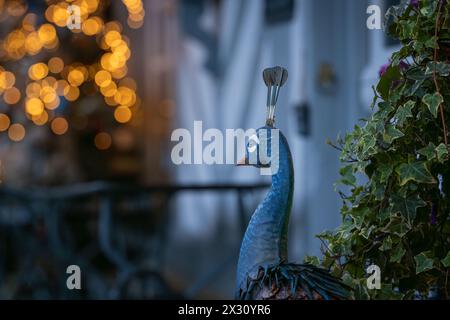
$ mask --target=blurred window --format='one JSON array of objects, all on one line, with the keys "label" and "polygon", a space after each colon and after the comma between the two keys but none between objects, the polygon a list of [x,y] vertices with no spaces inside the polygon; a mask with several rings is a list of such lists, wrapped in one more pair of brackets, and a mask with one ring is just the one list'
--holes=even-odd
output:
[{"label": "blurred window", "polygon": [[[361,77],[361,102],[368,112],[373,98],[373,93],[372,86],[377,84],[379,77],[379,70],[384,64],[388,63],[392,53],[399,49],[400,45],[399,41],[386,35],[385,30],[367,30],[367,45],[368,59],[367,66],[363,69]],[[378,5],[382,10],[383,19],[385,14],[390,6],[399,4],[401,0],[367,0],[365,5]]]},{"label": "blurred window", "polygon": [[276,24],[280,23],[289,22],[293,18],[294,8],[294,0],[265,0],[265,19],[268,24]]}]

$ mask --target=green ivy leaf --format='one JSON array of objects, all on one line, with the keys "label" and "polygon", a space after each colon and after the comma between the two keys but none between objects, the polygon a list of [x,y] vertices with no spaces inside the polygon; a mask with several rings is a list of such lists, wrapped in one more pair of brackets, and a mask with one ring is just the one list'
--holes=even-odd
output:
[{"label": "green ivy leaf", "polygon": [[399,107],[395,115],[395,117],[397,120],[397,125],[401,127],[403,125],[407,118],[412,118],[413,116],[412,111],[413,107],[414,109],[415,103],[414,101],[408,101],[403,105]]},{"label": "green ivy leaf", "polygon": [[433,15],[433,10],[428,6],[423,6],[420,10],[420,12],[422,15],[431,17],[432,13]]},{"label": "green ivy leaf", "polygon": [[435,150],[437,155],[438,161],[442,163],[447,159],[448,155],[448,150],[445,144],[441,143]]},{"label": "green ivy leaf", "polygon": [[351,165],[343,167],[340,170],[341,179],[341,183],[345,184],[343,185],[355,186],[356,180],[356,179],[353,173],[353,166]]},{"label": "green ivy leaf", "polygon": [[422,15],[426,16],[431,19],[433,18],[433,14],[435,13],[438,2],[439,1],[421,1],[420,12]]},{"label": "green ivy leaf", "polygon": [[394,194],[390,198],[392,209],[392,214],[399,213],[407,219],[410,224],[415,220],[417,208],[426,206],[426,203],[417,195],[405,196],[405,197]]},{"label": "green ivy leaf", "polygon": [[434,159],[435,157],[436,159],[436,146],[432,143],[430,142],[427,146],[423,148],[418,150],[419,154],[423,155],[428,158],[426,159],[429,161]]},{"label": "green ivy leaf", "polygon": [[380,163],[379,165],[380,177],[380,181],[382,182],[386,182],[392,173],[393,171],[393,166],[392,162],[386,161],[388,162]]},{"label": "green ivy leaf", "polygon": [[443,103],[444,99],[440,93],[436,93],[432,94],[426,94],[422,99],[423,103],[428,106],[429,111],[434,115],[432,116],[437,117],[438,110],[439,106]]},{"label": "green ivy leaf", "polygon": [[375,226],[371,226],[368,228],[362,228],[359,234],[366,239],[369,239],[370,236],[373,231],[376,227]]},{"label": "green ivy leaf", "polygon": [[407,79],[409,79],[419,81],[423,81],[432,76],[425,74],[425,73],[422,69],[422,68],[417,67],[413,67],[407,71],[406,75]]},{"label": "green ivy leaf", "polygon": [[384,282],[381,286],[381,290],[377,290],[376,292],[376,296],[378,299],[387,300],[399,300],[403,299],[404,295],[404,294],[393,289],[392,284],[384,284]]},{"label": "green ivy leaf", "polygon": [[387,125],[385,129],[385,131],[383,135],[383,139],[385,142],[390,144],[391,143],[395,140],[399,138],[404,136],[404,135],[401,131],[397,129],[392,125]]},{"label": "green ivy leaf", "polygon": [[[391,19],[396,20],[401,16],[403,15],[407,8],[407,6],[401,5],[402,4],[398,5],[390,6],[387,11],[385,15],[385,23]],[[384,26],[387,27],[387,25]]]},{"label": "green ivy leaf", "polygon": [[433,36],[434,37],[429,37],[424,43],[426,48],[434,49],[436,41],[435,42],[435,37]]},{"label": "green ivy leaf", "polygon": [[320,259],[318,257],[314,256],[307,256],[304,258],[304,262],[308,264],[310,264],[316,266],[320,266],[321,262],[320,264]]},{"label": "green ivy leaf", "polygon": [[386,251],[391,249],[392,247],[392,240],[390,236],[386,237],[383,241],[382,246],[381,244],[380,249],[382,251]]},{"label": "green ivy leaf", "polygon": [[[398,217],[394,217],[390,219],[389,232],[390,232],[400,237],[403,237],[410,231],[411,227],[408,223],[404,223],[403,219],[402,219]],[[393,213],[392,210],[393,212],[392,203],[390,209],[391,210],[391,214]]]},{"label": "green ivy leaf", "polygon": [[450,251],[449,251],[444,259],[441,260],[441,261],[445,268],[446,266],[447,268],[450,267]]},{"label": "green ivy leaf", "polygon": [[433,267],[433,259],[430,258],[430,251],[426,251],[419,254],[414,257],[414,258],[416,265],[416,274],[418,274],[428,270],[431,270]]},{"label": "green ivy leaf", "polygon": [[424,79],[416,81],[415,80],[414,86],[413,84],[408,92],[408,93],[410,96],[414,95],[423,85],[425,81]]},{"label": "green ivy leaf", "polygon": [[401,259],[402,259],[406,252],[402,245],[398,245],[391,251],[390,262],[396,263],[400,263]]},{"label": "green ivy leaf", "polygon": [[372,102],[370,106],[371,110],[373,110],[375,106],[378,99],[378,94],[377,94],[375,86],[372,86],[372,88],[374,96],[372,100]]},{"label": "green ivy leaf", "polygon": [[363,279],[359,281],[362,283],[358,283],[354,285],[354,291],[355,299],[360,300],[366,300],[370,298],[367,287],[366,279]]},{"label": "green ivy leaf", "polygon": [[436,72],[438,75],[446,77],[447,76],[450,74],[450,66],[448,63],[442,62],[438,62],[436,63],[432,61],[427,64],[426,72],[425,73],[426,75],[430,75],[434,74],[434,71],[436,67]]},{"label": "green ivy leaf", "polygon": [[404,20],[400,22],[401,28],[402,26],[403,36],[405,38],[412,38],[414,35],[414,31],[415,21],[410,21]]},{"label": "green ivy leaf", "polygon": [[390,208],[386,208],[386,209],[380,211],[379,215],[378,216],[379,221],[382,222],[383,222],[389,218],[391,214],[391,212]]},{"label": "green ivy leaf", "polygon": [[367,157],[375,151],[376,141],[375,136],[372,134],[367,134],[362,137],[360,142],[361,142],[362,149],[361,152],[361,158],[363,158],[363,159]]},{"label": "green ivy leaf", "polygon": [[383,100],[388,100],[389,96],[390,89],[393,82],[399,79],[400,79],[400,74],[399,67],[395,67],[389,66],[383,76],[381,78],[376,88],[378,93],[379,93]]},{"label": "green ivy leaf", "polygon": [[[440,116],[441,107],[450,120],[450,62],[447,58],[450,30],[450,4],[443,4],[438,34],[434,37],[438,0],[419,0],[419,8],[413,8],[407,0],[401,0],[401,5],[389,10],[389,19],[385,19],[388,33],[400,41],[401,49],[391,56],[391,65],[378,83],[372,104],[372,115],[368,116],[340,141],[342,149],[340,156],[343,166],[353,166],[341,170],[343,180],[352,187],[339,190],[343,204],[341,208],[342,224],[336,231],[330,232],[326,238],[328,249],[321,264],[332,270],[336,276],[348,278],[347,282],[355,289],[354,298],[385,299],[396,298],[413,299],[417,291],[425,299],[432,286],[442,281],[450,267],[450,256],[448,241],[450,234],[450,221],[442,215],[450,210],[450,203],[437,189],[437,173],[443,176],[442,192],[448,193],[450,174],[450,152],[443,143]],[[383,268],[382,290],[367,290],[364,266],[367,262],[376,264]],[[431,202],[438,206],[439,218],[433,226],[430,222]],[[441,86],[438,94],[433,79],[435,73]],[[438,50],[437,61],[431,63],[435,46]],[[402,62],[410,63],[406,68]],[[347,262],[341,265],[342,260]]]},{"label": "green ivy leaf", "polygon": [[410,181],[414,181],[420,183],[434,183],[436,182],[428,170],[427,165],[423,162],[415,162],[413,163],[404,163],[397,167],[396,172],[400,179],[400,186],[404,185]]}]

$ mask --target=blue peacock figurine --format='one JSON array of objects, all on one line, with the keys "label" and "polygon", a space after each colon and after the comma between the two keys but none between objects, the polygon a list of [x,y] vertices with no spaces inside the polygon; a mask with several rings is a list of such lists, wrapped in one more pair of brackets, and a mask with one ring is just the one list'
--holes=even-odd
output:
[{"label": "blue peacock figurine", "polygon": [[240,299],[311,300],[348,299],[350,291],[348,287],[343,284],[325,270],[312,265],[287,263],[287,247],[289,219],[292,205],[294,181],[293,163],[289,146],[285,137],[279,130],[274,127],[275,113],[275,108],[280,89],[287,80],[288,73],[284,68],[275,67],[264,70],[263,78],[268,88],[266,125],[256,130],[256,134],[250,138],[246,146],[245,156],[237,165],[249,165],[264,169],[269,170],[272,177],[271,189],[253,214],[242,242],[237,270],[237,279],[236,298]]}]

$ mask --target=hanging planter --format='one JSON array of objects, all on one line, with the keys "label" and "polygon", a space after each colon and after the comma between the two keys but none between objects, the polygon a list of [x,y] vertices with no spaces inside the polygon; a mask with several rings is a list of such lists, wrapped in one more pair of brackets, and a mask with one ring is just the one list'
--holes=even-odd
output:
[{"label": "hanging planter", "polygon": [[[346,187],[340,193],[343,203],[341,212],[342,224],[337,230],[319,235],[324,244],[324,257],[322,264],[355,288],[355,298],[392,299],[411,299],[448,298],[450,290],[450,169],[448,131],[450,124],[450,5],[448,1],[426,0],[420,1],[403,1],[401,5],[393,7],[388,11],[389,20],[388,33],[401,41],[403,47],[392,55],[389,65],[382,70],[379,82],[374,88],[373,115],[362,125],[356,125],[353,131],[333,146],[341,150],[341,184]],[[369,266],[379,267],[380,289],[367,286],[367,270]],[[362,175],[368,179],[356,179]]]}]

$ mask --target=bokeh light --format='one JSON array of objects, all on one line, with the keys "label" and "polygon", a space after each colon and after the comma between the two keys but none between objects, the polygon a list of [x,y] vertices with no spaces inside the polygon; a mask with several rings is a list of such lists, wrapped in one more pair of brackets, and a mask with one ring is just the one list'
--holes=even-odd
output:
[{"label": "bokeh light", "polygon": [[15,85],[15,75],[12,73],[8,71],[1,71],[0,69],[0,89],[8,89]]},{"label": "bokeh light", "polygon": [[38,98],[32,98],[27,100],[25,105],[26,111],[29,114],[33,116],[37,116],[41,114],[44,110],[44,105],[42,101]]},{"label": "bokeh light", "polygon": [[100,132],[95,136],[94,141],[95,146],[100,150],[106,150],[110,148],[112,141],[110,134],[109,134],[105,132]]},{"label": "bokeh light", "polygon": [[8,115],[1,113],[0,114],[0,130],[1,132],[5,131],[9,128],[10,124],[10,119]]},{"label": "bokeh light", "polygon": [[48,65],[49,71],[55,74],[59,73],[63,70],[64,66],[64,64],[63,60],[59,57],[53,57],[48,61]]},{"label": "bokeh light", "polygon": [[21,124],[16,123],[11,125],[8,130],[8,136],[10,139],[11,140],[15,142],[18,142],[24,139],[26,132],[26,131],[23,125]]},{"label": "bokeh light", "polygon": [[12,105],[18,103],[21,97],[21,94],[19,90],[15,87],[11,87],[11,88],[5,90],[3,97],[5,103]]},{"label": "bokeh light", "polygon": [[[132,55],[129,38],[124,33],[124,27],[120,21],[106,19],[105,10],[111,3],[98,0],[64,0],[44,1],[48,4],[41,17],[37,10],[30,13],[26,1],[0,1],[0,14],[4,17],[15,17],[15,21],[0,40],[0,99],[8,107],[21,106],[11,113],[7,110],[0,112],[0,131],[8,131],[11,140],[20,141],[24,138],[27,125],[32,124],[39,126],[48,125],[55,134],[62,134],[66,132],[75,115],[67,115],[65,109],[68,104],[84,103],[86,97],[100,94],[102,98],[100,105],[114,107],[107,111],[113,114],[115,126],[132,122],[133,114],[140,115],[136,81],[128,75],[128,62]],[[142,0],[122,0],[122,4],[126,7],[127,17],[126,22],[131,29],[141,27],[145,16]],[[74,56],[67,48],[80,45],[91,46],[97,46],[96,58],[89,60]],[[79,6],[80,12],[80,28],[73,28],[69,23],[69,5]],[[28,122],[11,125],[11,119],[16,119],[16,112],[23,112]],[[104,131],[99,137],[108,143],[101,143],[97,146],[110,147],[112,137]],[[90,116],[78,115],[79,119],[83,118],[86,125]],[[64,45],[60,46],[60,41],[64,41]],[[56,113],[63,116],[55,117]],[[0,18],[0,23],[6,22]]]},{"label": "bokeh light", "polygon": [[54,118],[51,123],[51,128],[53,132],[57,135],[62,135],[66,133],[68,129],[69,126],[67,121],[65,118],[61,117],[56,117],[58,118]]},{"label": "bokeh light", "polygon": [[44,24],[39,28],[38,33],[38,37],[45,47],[46,46],[50,45],[55,42],[57,38],[56,29],[50,24]]},{"label": "bokeh light", "polygon": [[63,93],[65,98],[69,101],[73,101],[77,100],[80,94],[78,87],[69,85],[64,88],[64,92]]},{"label": "bokeh light", "polygon": [[79,87],[84,81],[84,76],[81,70],[77,69],[74,69],[69,72],[67,80],[73,86]]},{"label": "bokeh light", "polygon": [[46,124],[48,121],[49,117],[48,113],[44,110],[41,114],[37,116],[33,116],[31,117],[34,124],[38,126],[42,126]]},{"label": "bokeh light", "polygon": [[124,106],[120,106],[116,108],[114,112],[114,117],[117,122],[121,123],[125,123],[129,122],[132,116],[132,112],[131,111],[128,107]]},{"label": "bokeh light", "polygon": [[26,88],[26,94],[28,98],[37,98],[40,96],[41,88],[40,84],[36,82],[32,82],[28,84]]},{"label": "bokeh light", "polygon": [[34,80],[38,80],[42,79],[48,75],[48,68],[46,64],[44,63],[37,63],[35,64],[31,65],[28,71],[28,75],[30,79]]},{"label": "bokeh light", "polygon": [[108,86],[111,82],[112,76],[111,78],[111,74],[107,71],[103,70],[100,70],[95,76],[95,80],[96,84],[100,87],[104,87]]}]

